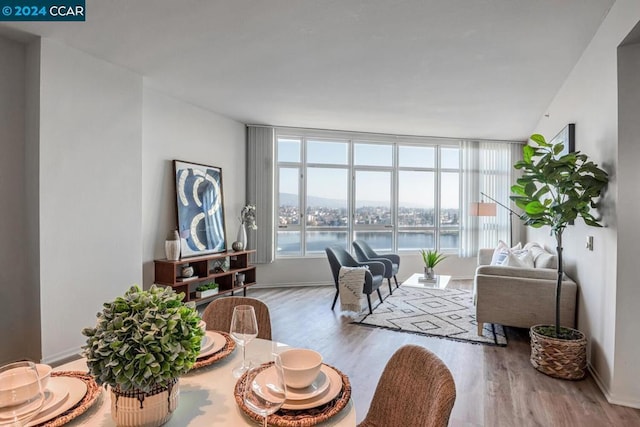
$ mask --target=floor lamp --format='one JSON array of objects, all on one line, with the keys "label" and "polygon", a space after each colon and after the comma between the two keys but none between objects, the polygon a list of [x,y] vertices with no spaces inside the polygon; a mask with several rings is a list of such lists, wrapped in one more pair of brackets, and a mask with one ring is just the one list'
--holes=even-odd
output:
[{"label": "floor lamp", "polygon": [[512,247],[512,216],[516,214],[519,218],[519,215],[507,206],[503,204],[491,197],[482,192],[480,194],[495,203],[487,203],[483,201],[476,203],[471,203],[471,216],[496,216],[496,205],[499,205],[509,211],[509,247]]}]

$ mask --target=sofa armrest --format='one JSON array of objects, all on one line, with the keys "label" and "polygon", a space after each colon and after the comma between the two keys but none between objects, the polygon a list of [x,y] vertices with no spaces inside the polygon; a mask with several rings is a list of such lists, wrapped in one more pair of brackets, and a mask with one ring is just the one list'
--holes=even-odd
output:
[{"label": "sofa armrest", "polygon": [[494,249],[488,248],[481,248],[478,252],[478,265],[490,265],[493,255]]},{"label": "sofa armrest", "polygon": [[[486,275],[477,271],[474,284],[476,311],[476,318],[479,323],[495,323],[518,327],[529,327],[539,323],[553,324],[555,317],[555,275],[550,279],[512,276]],[[560,309],[561,309],[561,324],[564,326],[575,327],[575,310],[577,290],[577,284],[566,275],[562,285]],[[555,274],[555,270],[543,269]]]}]

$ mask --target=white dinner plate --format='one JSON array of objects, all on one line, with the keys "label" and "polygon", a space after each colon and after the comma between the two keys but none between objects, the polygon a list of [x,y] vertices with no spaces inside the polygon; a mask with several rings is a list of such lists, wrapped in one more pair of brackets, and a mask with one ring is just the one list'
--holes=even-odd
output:
[{"label": "white dinner plate", "polygon": [[223,349],[226,344],[226,338],[222,335],[216,332],[207,330],[205,335],[214,342],[211,347],[205,351],[200,351],[198,358],[201,358],[209,356]]},{"label": "white dinner plate", "polygon": [[[70,409],[83,399],[87,391],[87,387],[84,381],[74,377],[58,376],[52,376],[49,381],[47,388],[52,391],[58,403],[53,405],[48,409],[41,412],[26,425],[29,427],[43,423],[54,418]],[[59,400],[58,395],[64,395],[65,391],[67,393],[66,398]]]},{"label": "white dinner plate", "polygon": [[[323,365],[317,377],[311,385],[305,388],[287,388],[286,397],[287,401],[297,401],[310,399],[321,394],[328,388],[330,383],[328,375],[323,370],[324,365]],[[272,366],[262,371],[255,377],[254,382],[258,384],[258,387],[254,387],[254,390],[263,397],[268,398],[260,391],[266,389],[272,389],[276,375],[275,367]]]},{"label": "white dinner plate", "polygon": [[[69,394],[61,382],[57,381],[51,381],[48,385],[44,392],[44,400],[41,408],[38,413],[41,414],[54,409],[61,405],[67,398]],[[4,419],[3,418],[0,414],[0,419]],[[16,413],[20,413],[20,411],[16,411]]]},{"label": "white dinner plate", "polygon": [[210,337],[205,334],[202,338],[201,343],[200,354],[207,351],[213,346],[214,342],[213,338]]},{"label": "white dinner plate", "polygon": [[[289,390],[287,390],[287,399],[282,407],[284,409],[300,410],[314,408],[326,404],[338,396],[342,389],[342,379],[339,373],[330,367],[323,364],[320,371],[326,374],[328,386],[325,390],[314,396],[303,400],[291,400],[288,398],[289,394]],[[254,390],[259,394],[263,395],[269,393],[269,389],[268,385],[264,383],[264,377],[257,379],[264,371],[255,376],[258,382],[254,381],[255,385]],[[268,367],[265,371],[269,369]]]}]

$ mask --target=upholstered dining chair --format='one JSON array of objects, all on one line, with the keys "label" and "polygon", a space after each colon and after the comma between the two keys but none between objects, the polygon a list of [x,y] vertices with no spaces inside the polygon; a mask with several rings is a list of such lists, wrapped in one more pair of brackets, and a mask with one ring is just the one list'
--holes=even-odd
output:
[{"label": "upholstered dining chair", "polygon": [[449,419],[456,397],[456,392],[454,380],[447,366],[433,353],[422,347],[414,345],[405,345],[395,352],[387,363],[379,381],[366,417],[358,426],[363,427],[386,426],[403,426],[444,427],[448,425]]},{"label": "upholstered dining chair", "polygon": [[257,338],[271,340],[272,336],[270,316],[269,310],[266,304],[258,299],[247,297],[230,296],[228,297],[220,297],[209,303],[202,314],[202,318],[206,323],[208,330],[215,330],[229,332],[233,313],[235,306],[242,305],[249,305],[254,307],[258,328],[258,333]]},{"label": "upholstered dining chair", "polygon": [[390,292],[392,294],[391,276],[394,279],[396,287],[400,287],[399,286],[396,276],[399,270],[400,258],[398,254],[380,254],[375,251],[363,240],[356,240],[352,243],[355,250],[357,259],[361,262],[374,261],[378,261],[385,264],[385,269],[384,278],[387,279]]},{"label": "upholstered dining chair", "polygon": [[341,267],[358,267],[367,266],[369,270],[365,272],[365,280],[363,286],[363,293],[366,295],[370,314],[372,309],[370,295],[374,290],[377,291],[380,300],[382,303],[382,296],[379,288],[382,283],[385,269],[383,264],[375,261],[365,262],[358,262],[343,248],[339,246],[332,246],[325,249],[331,269],[336,290],[332,306],[333,311],[339,295],[339,273]]}]

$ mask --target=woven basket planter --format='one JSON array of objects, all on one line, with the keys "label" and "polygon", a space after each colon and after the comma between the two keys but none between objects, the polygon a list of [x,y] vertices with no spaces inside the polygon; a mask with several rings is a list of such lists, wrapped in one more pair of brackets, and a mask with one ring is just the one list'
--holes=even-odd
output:
[{"label": "woven basket planter", "polygon": [[549,327],[548,325],[536,325],[531,327],[530,331],[531,343],[531,354],[530,361],[534,368],[543,373],[552,377],[570,380],[578,380],[584,378],[586,371],[586,347],[587,341],[585,335],[577,330],[568,328],[576,337],[576,339],[562,339],[550,337],[539,333],[539,329]]}]

